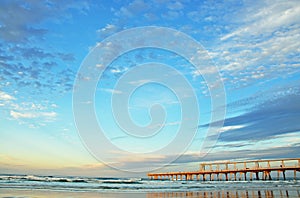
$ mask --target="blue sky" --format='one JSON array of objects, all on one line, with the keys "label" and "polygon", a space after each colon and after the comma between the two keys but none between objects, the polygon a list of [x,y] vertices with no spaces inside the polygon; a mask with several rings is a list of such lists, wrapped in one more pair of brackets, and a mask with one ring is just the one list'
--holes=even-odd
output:
[{"label": "blue sky", "polygon": [[[149,170],[169,164],[164,170],[180,170],[182,165],[193,170],[200,161],[299,157],[300,137],[300,11],[300,1],[201,1],[185,0],[81,1],[15,1],[1,0],[0,8],[0,171],[7,173],[20,173],[86,175],[106,176],[115,175],[134,175],[133,170]],[[105,40],[116,33],[133,28],[142,28],[146,26],[170,28],[192,38],[202,46],[201,53],[194,55],[209,61],[200,69],[192,65],[193,58],[187,59],[170,50],[154,48],[135,49],[125,53],[118,57],[104,69],[101,61],[85,71],[81,73],[95,47],[103,45]],[[82,133],[89,134],[89,128],[78,132],[74,111],[74,94],[80,93],[83,99],[86,95],[78,91],[80,87],[93,81],[97,81],[92,102],[86,100],[84,104],[94,106],[96,117],[106,139],[96,139],[98,151],[108,155],[100,157],[88,151],[89,146],[81,140]],[[166,147],[176,139],[179,128],[187,120],[193,120],[197,122],[196,126],[187,125],[182,136],[191,138],[188,144],[164,152],[153,152]],[[219,76],[226,103],[213,103],[212,98],[218,89],[205,78]],[[188,50],[192,46],[186,46],[186,40],[174,39],[174,46]],[[196,108],[189,104],[183,108],[182,104],[192,98],[191,94],[197,98]],[[211,119],[212,114],[226,110],[225,118]],[[121,150],[108,150],[104,147],[107,140]],[[220,124],[225,126],[216,129],[218,134],[211,134],[208,127]],[[134,71],[149,63],[153,65],[154,70]],[[171,38],[166,35],[152,36],[163,43]],[[129,85],[122,88],[122,82],[129,75]],[[120,100],[129,94],[130,89],[134,89],[128,101]],[[151,124],[156,119],[164,122],[159,125]],[[156,104],[161,105],[151,113],[150,109]],[[153,134],[143,134],[142,127],[148,130]],[[143,35],[128,37],[129,42]],[[204,151],[210,151],[204,157],[199,154]],[[187,92],[186,86],[192,87],[192,92]],[[87,116],[86,111],[82,110],[83,119]],[[128,113],[132,123],[125,119]],[[162,70],[153,63],[160,63]],[[95,74],[103,72],[100,78]],[[177,89],[170,89],[171,83]],[[156,83],[163,80],[166,84]],[[126,151],[130,156],[119,151]],[[114,100],[120,103],[113,105]]]}]

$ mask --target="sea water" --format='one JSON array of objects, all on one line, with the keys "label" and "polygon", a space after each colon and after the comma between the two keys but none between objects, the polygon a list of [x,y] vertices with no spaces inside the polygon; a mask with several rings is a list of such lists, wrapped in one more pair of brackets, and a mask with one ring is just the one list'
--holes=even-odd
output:
[{"label": "sea water", "polygon": [[188,181],[152,180],[140,178],[110,178],[59,176],[20,175],[0,175],[0,197],[145,197],[149,198],[154,197],[300,197],[300,185],[299,181],[291,179],[286,180],[258,181]]}]

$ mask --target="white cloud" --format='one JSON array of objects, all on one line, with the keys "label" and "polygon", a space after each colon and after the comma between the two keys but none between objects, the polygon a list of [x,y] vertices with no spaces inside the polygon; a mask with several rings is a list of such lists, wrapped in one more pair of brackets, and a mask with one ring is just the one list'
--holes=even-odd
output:
[{"label": "white cloud", "polygon": [[136,16],[136,14],[141,13],[145,11],[149,8],[150,5],[142,0],[134,0],[126,6],[122,7],[119,12],[115,13],[120,17],[125,17],[129,18],[133,16]]},{"label": "white cloud", "polygon": [[174,126],[179,125],[183,122],[181,121],[177,121],[175,122],[169,122],[164,125],[165,126],[173,126],[176,125]]},{"label": "white cloud", "polygon": [[85,102],[81,102],[81,104],[92,104],[94,102],[92,101],[83,101]]},{"label": "white cloud", "polygon": [[112,24],[107,24],[105,27],[98,30],[97,29],[97,33],[101,34],[99,35],[102,36],[107,36],[114,33],[118,31],[119,28],[116,26]]},{"label": "white cloud", "polygon": [[51,107],[54,108],[58,108],[58,105],[53,103],[52,105],[51,103]]},{"label": "white cloud", "polygon": [[205,68],[201,69],[196,69],[191,72],[191,73],[194,78],[202,75],[209,74],[213,74],[218,72],[218,70],[216,66],[212,65],[213,66],[206,66]]},{"label": "white cloud", "polygon": [[23,113],[11,110],[10,113],[11,116],[16,119],[24,118],[25,119],[38,118],[42,117],[47,119],[50,118],[54,118],[58,115],[57,114],[56,112],[23,112]]},{"label": "white cloud", "polygon": [[32,113],[22,113],[14,111],[11,110],[10,113],[11,116],[16,119],[23,118],[34,118],[37,116]]},{"label": "white cloud", "polygon": [[162,17],[163,18],[169,20],[173,20],[178,18],[183,15],[183,12],[179,11],[176,11],[170,10],[161,15]]},{"label": "white cloud", "polygon": [[180,10],[184,8],[184,6],[181,2],[177,1],[175,2],[170,3],[167,5],[168,9],[173,10]]},{"label": "white cloud", "polygon": [[96,67],[99,68],[103,68],[105,66],[102,64],[96,64]]},{"label": "white cloud", "polygon": [[113,68],[109,71],[111,71],[111,73],[116,74],[125,72],[130,68],[126,67],[119,67],[117,68]]},{"label": "white cloud", "polygon": [[55,112],[42,112],[37,114],[43,117],[49,117],[50,118],[51,117],[52,118],[57,116],[57,113]]},{"label": "white cloud", "polygon": [[109,92],[107,93],[116,94],[122,94],[122,91],[114,89],[102,88],[101,87],[100,91]]},{"label": "white cloud", "polygon": [[151,80],[152,79],[140,79],[142,80],[138,80],[129,82],[129,84],[136,86],[138,86],[148,83],[155,82],[155,79]]},{"label": "white cloud", "polygon": [[43,104],[39,103],[29,102],[21,102],[19,103],[13,103],[11,104],[11,108],[16,111],[43,111],[47,110],[49,106],[52,108],[56,108],[54,103],[50,105],[46,103],[48,102],[43,102]]},{"label": "white cloud", "polygon": [[0,100],[14,100],[16,99],[12,96],[4,92],[0,91]]},{"label": "white cloud", "polygon": [[232,130],[240,129],[245,127],[245,125],[237,125],[233,126],[225,126],[221,128],[220,133]]}]

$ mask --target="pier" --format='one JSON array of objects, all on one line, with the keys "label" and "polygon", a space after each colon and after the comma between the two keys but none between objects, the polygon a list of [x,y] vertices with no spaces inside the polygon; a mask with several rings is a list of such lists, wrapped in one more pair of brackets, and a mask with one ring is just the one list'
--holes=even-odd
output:
[{"label": "pier", "polygon": [[277,180],[281,179],[286,180],[286,172],[288,171],[292,172],[293,177],[296,181],[297,177],[297,172],[300,172],[300,158],[291,158],[287,159],[278,159],[260,160],[238,161],[210,162],[212,163],[201,163],[199,169],[195,171],[179,172],[152,173],[148,173],[148,178],[154,180],[191,180],[214,181],[222,181],[257,180],[270,180],[274,179],[271,174],[273,172],[277,173],[275,177]]}]

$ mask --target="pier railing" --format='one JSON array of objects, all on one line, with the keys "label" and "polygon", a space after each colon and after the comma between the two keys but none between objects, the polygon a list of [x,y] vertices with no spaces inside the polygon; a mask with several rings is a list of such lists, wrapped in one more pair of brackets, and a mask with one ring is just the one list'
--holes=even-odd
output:
[{"label": "pier railing", "polygon": [[[287,159],[278,159],[260,160],[238,161],[227,161],[219,162],[201,163],[199,169],[195,171],[181,172],[152,173],[148,173],[148,177],[151,179],[158,180],[168,179],[169,180],[204,180],[202,181],[211,180],[209,181],[218,180],[249,180],[254,180],[252,179],[261,180],[272,180],[271,172],[277,172],[277,179],[283,178],[283,180],[286,180],[286,171],[293,171],[294,179],[297,179],[297,172],[300,172],[300,158],[289,158]],[[279,175],[282,174],[282,177]]]}]

